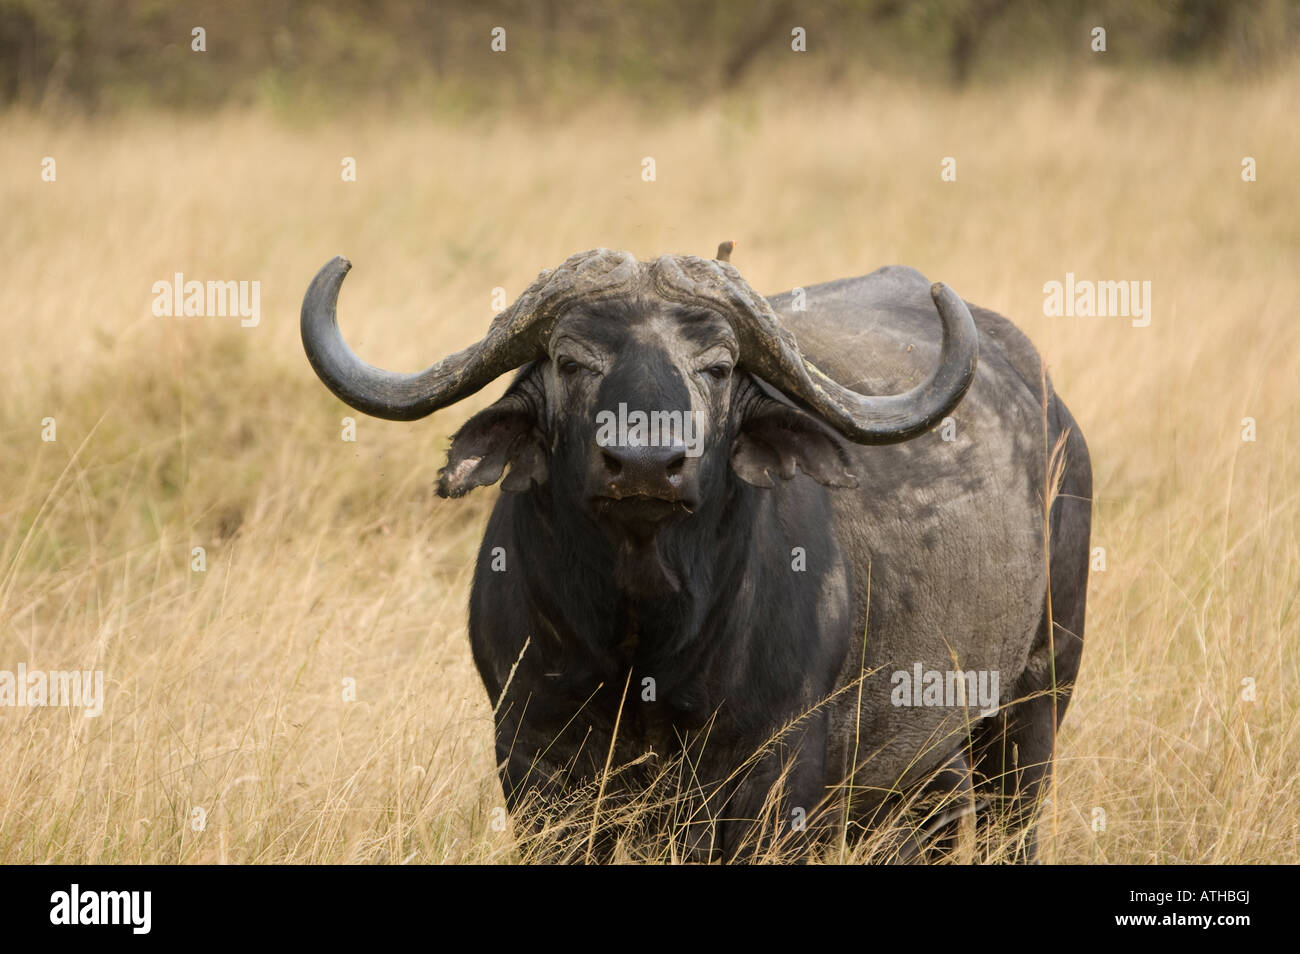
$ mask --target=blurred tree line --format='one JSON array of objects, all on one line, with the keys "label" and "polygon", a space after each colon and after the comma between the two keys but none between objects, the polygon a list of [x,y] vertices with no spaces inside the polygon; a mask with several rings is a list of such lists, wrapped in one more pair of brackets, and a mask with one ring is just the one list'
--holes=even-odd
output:
[{"label": "blurred tree line", "polygon": [[[718,0],[646,0],[637,4],[586,0],[217,0],[0,0],[0,105],[69,106],[95,111],[149,104],[189,109],[244,103],[300,106],[432,96],[448,107],[577,98],[602,90],[657,99],[685,98],[796,75],[816,83],[837,83],[871,71],[903,74],[923,82],[965,83],[1003,77],[1050,62],[1069,65],[1095,57],[1092,28],[1106,28],[1105,64],[1209,66],[1250,74],[1291,59],[1300,33],[1300,0],[912,0]],[[806,52],[793,56],[791,30],[806,30]],[[495,27],[504,28],[504,53],[492,48]],[[204,52],[195,51],[194,28],[202,28]]]}]

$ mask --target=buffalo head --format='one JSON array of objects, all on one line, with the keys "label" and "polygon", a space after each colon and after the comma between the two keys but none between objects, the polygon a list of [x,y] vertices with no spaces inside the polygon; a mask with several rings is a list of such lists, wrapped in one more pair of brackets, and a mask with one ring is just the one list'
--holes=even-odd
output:
[{"label": "buffalo head", "polygon": [[[336,257],[318,272],[304,298],[300,328],[307,356],[323,382],[343,401],[366,414],[393,420],[415,420],[470,395],[507,371],[522,369],[502,399],[469,420],[455,435],[437,487],[443,497],[457,497],[503,477],[507,492],[544,487],[557,508],[598,524],[618,541],[620,551],[653,555],[662,529],[716,509],[732,472],[749,485],[768,486],[801,470],[824,485],[854,485],[841,437],[865,445],[904,441],[931,429],[959,402],[974,377],[977,332],[965,303],[942,283],[931,287],[944,335],[938,364],[928,379],[905,394],[859,395],[825,375],[803,357],[792,334],[781,326],[769,303],[745,282],[731,263],[674,255],[642,263],[629,253],[598,249],[573,256],[557,269],[544,271],[516,302],[495,318],[482,341],[418,373],[398,374],[371,367],[350,351],[337,326],[336,301],[350,262]],[[629,583],[659,561],[630,559]]]}]

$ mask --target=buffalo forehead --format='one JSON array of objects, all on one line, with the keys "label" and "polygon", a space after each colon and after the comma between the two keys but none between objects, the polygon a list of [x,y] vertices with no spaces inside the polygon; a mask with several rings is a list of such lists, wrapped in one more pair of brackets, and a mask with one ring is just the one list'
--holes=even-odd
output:
[{"label": "buffalo forehead", "polygon": [[631,298],[616,298],[583,305],[572,309],[557,322],[553,332],[553,338],[563,335],[574,336],[616,353],[629,346],[658,344],[670,353],[693,349],[698,351],[720,343],[735,348],[736,339],[729,322],[722,316],[711,310],[639,296]]}]

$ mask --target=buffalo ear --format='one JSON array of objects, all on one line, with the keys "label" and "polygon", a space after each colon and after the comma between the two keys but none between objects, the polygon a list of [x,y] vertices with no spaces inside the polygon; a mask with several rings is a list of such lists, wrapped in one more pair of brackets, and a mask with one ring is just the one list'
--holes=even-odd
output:
[{"label": "buffalo ear", "polygon": [[800,470],[823,485],[835,487],[857,487],[856,477],[849,471],[850,462],[841,439],[823,423],[807,413],[764,396],[745,413],[731,450],[731,467],[741,479],[755,486],[772,487],[775,475],[787,480]]},{"label": "buffalo ear", "polygon": [[439,472],[437,491],[440,497],[460,497],[477,487],[495,483],[509,464],[510,471],[502,485],[504,491],[521,492],[529,490],[533,484],[545,484],[548,474],[544,440],[537,426],[537,415],[530,402],[519,393],[507,393],[503,398],[467,421],[453,437],[446,464]]}]

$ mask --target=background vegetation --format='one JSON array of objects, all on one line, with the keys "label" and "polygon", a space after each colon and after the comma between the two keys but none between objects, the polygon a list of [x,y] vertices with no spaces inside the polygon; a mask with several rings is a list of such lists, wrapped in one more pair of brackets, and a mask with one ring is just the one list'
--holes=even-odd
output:
[{"label": "background vegetation", "polygon": [[[1300,32],[1300,5],[1294,0],[1165,0],[1135,4],[1126,0],[883,0],[729,0],[704,5],[695,0],[648,0],[634,4],[581,0],[371,0],[311,4],[298,0],[0,0],[0,102],[106,111],[159,105],[190,110],[226,105],[261,105],[300,114],[357,101],[405,109],[467,111],[521,104],[568,110],[602,93],[626,94],[642,104],[681,106],[724,91],[797,81],[828,89],[853,88],[865,77],[884,74],[955,85],[1046,71],[1070,74],[1087,64],[1129,69],[1168,65],[1254,76],[1290,59]],[[1098,25],[1108,30],[1106,57],[1092,55],[1090,31]],[[806,29],[808,56],[790,56],[791,28]],[[507,56],[492,52],[489,33],[497,26],[507,29]],[[191,54],[192,28],[206,30],[206,54]]]},{"label": "background vegetation", "polygon": [[[107,707],[98,720],[67,709],[0,709],[0,862],[447,862],[519,860],[513,833],[491,827],[502,797],[492,768],[490,708],[471,663],[464,625],[472,559],[495,489],[445,503],[431,489],[450,434],[491,392],[414,425],[358,418],[356,443],[339,439],[346,410],[315,380],[298,343],[298,303],[313,272],[336,252],[355,261],[339,309],[348,340],[374,364],[414,370],[482,335],[495,286],[514,296],[542,269],[591,246],[708,254],[722,238],[740,239],[734,263],[766,293],[906,262],[1018,322],[1036,343],[1092,446],[1096,482],[1094,545],[1106,548],[1107,569],[1092,574],[1084,669],[1060,739],[1059,786],[1042,824],[1044,858],[1064,862],[1297,862],[1300,725],[1293,693],[1300,680],[1297,409],[1300,383],[1297,69],[1278,51],[1294,25],[1292,4],[1062,5],[1059,21],[1012,2],[981,32],[965,85],[953,84],[950,43],[976,4],[829,4],[809,25],[809,54],[795,62],[784,22],[769,29],[737,80],[726,82],[726,57],[764,16],[726,5],[693,19],[686,4],[660,3],[617,15],[596,4],[366,5],[224,4],[201,17],[164,3],[0,3],[0,201],[4,271],[0,366],[0,668],[104,669]],[[1152,281],[1153,321],[1043,317],[1043,285],[1065,276]],[[261,320],[153,317],[151,285],[180,271],[190,278],[261,281]],[[1100,10],[1112,52],[1091,54],[1086,27]],[[489,60],[487,29],[499,19],[509,28],[508,53]],[[207,18],[208,54],[188,52],[189,24]],[[957,158],[957,182],[940,181],[942,157]],[[342,157],[356,157],[358,181],[341,181]],[[1241,180],[1244,156],[1257,160],[1258,182]],[[191,570],[192,547],[206,548],[206,572]],[[57,419],[57,441],[40,440],[44,417]],[[641,180],[644,156],[656,158],[657,181]],[[1242,441],[1242,418],[1256,419],[1258,440]],[[41,180],[45,156],[57,159],[57,181]],[[357,701],[343,702],[343,679],[356,679]]]}]

